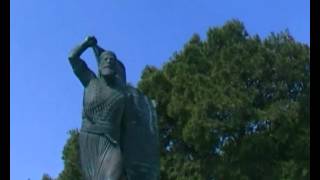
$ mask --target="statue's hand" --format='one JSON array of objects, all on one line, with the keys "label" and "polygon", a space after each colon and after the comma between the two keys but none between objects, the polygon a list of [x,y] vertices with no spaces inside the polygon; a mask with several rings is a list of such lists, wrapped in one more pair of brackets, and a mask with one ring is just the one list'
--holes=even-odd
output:
[{"label": "statue's hand", "polygon": [[89,36],[87,37],[86,38],[84,43],[89,47],[92,47],[97,45],[97,39],[93,36]]}]

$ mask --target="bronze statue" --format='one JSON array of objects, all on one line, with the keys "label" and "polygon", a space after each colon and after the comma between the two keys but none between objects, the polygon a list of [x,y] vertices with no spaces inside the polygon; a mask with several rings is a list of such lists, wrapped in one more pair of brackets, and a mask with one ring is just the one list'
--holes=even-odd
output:
[{"label": "bronze statue", "polygon": [[[144,95],[134,87],[127,85],[126,78],[125,67],[113,52],[105,50],[97,45],[96,37],[90,36],[81,44],[74,49],[69,56],[69,60],[74,72],[84,87],[82,122],[79,139],[81,164],[83,175],[86,180],[117,180],[121,179],[134,180],[154,180],[159,179],[159,150],[157,121],[155,109],[152,102]],[[98,64],[98,75],[89,69],[84,60],[80,58],[81,54],[90,47],[93,48]]]}]

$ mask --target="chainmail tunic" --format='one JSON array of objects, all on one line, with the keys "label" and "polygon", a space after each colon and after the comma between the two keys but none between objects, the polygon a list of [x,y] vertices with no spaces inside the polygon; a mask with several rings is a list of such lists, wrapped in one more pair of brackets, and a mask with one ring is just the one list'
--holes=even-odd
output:
[{"label": "chainmail tunic", "polygon": [[91,80],[89,84],[85,89],[83,103],[83,119],[80,136],[80,148],[81,164],[86,180],[118,180],[122,172],[122,160],[120,148],[120,134],[121,122],[125,105],[125,94],[119,89],[114,89],[107,86],[103,79],[96,78]]}]

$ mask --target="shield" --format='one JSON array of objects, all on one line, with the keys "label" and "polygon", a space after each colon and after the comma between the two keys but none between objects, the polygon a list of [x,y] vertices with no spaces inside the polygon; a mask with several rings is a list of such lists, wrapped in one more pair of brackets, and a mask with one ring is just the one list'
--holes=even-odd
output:
[{"label": "shield", "polygon": [[125,174],[128,180],[158,180],[160,172],[159,146],[159,142],[156,111],[154,103],[150,99],[135,88],[131,87],[127,87],[127,100],[126,109],[124,117],[123,122],[121,137],[121,147],[123,155],[124,168]]}]

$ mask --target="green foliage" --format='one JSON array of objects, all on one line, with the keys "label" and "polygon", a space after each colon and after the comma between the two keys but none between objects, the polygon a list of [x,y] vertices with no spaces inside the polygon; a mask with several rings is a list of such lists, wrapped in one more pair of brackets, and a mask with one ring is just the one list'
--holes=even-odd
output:
[{"label": "green foliage", "polygon": [[55,180],[47,174],[44,174],[42,178],[42,180]]},{"label": "green foliage", "polygon": [[254,179],[309,179],[310,140],[309,135],[309,89],[310,85],[309,58],[310,51],[308,46],[297,42],[292,38],[287,30],[278,34],[273,33],[263,41],[257,35],[249,36],[243,24],[235,19],[227,22],[224,26],[209,29],[206,40],[202,41],[198,35],[194,35],[181,51],[174,54],[170,60],[160,69],[147,66],[137,87],[157,102],[161,142],[161,179],[241,179],[245,180]]},{"label": "green foliage", "polygon": [[[69,137],[65,146],[64,145],[62,160],[63,158],[64,164],[64,168],[62,172],[61,172],[56,180],[81,180],[83,179],[81,173],[80,163],[79,148],[78,137],[79,139],[79,131],[75,129],[76,130],[70,130],[69,133],[70,137]],[[50,175],[44,174],[42,180],[52,180],[54,179],[49,176]]]},{"label": "green foliage", "polygon": [[79,138],[79,134],[78,130],[71,130],[70,132],[69,130],[70,137],[67,142],[67,143],[64,148],[63,153],[62,159],[64,160],[64,167],[63,171],[59,174],[58,180],[71,180],[69,179],[77,180],[81,180],[82,178],[80,164],[79,144],[78,140]]}]

